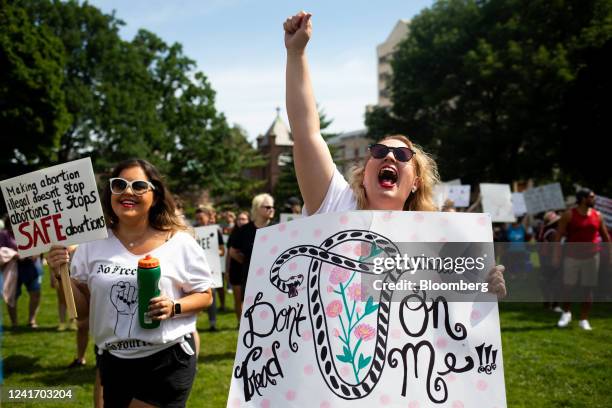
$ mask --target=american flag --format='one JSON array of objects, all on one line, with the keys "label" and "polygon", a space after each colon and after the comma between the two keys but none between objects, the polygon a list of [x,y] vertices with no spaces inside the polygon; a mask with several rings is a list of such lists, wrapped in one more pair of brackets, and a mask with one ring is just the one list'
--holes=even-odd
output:
[{"label": "american flag", "polygon": [[600,196],[596,196],[595,201],[595,209],[599,211],[602,215],[605,221],[606,225],[610,228],[612,228],[612,199],[606,197]]}]

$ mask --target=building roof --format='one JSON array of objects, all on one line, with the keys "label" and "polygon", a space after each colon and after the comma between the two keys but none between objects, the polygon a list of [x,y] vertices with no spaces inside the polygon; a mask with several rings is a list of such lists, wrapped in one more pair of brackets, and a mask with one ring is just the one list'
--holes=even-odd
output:
[{"label": "building roof", "polygon": [[405,38],[409,30],[410,20],[404,19],[399,19],[385,41],[377,46],[377,52],[379,56],[392,52],[393,52],[398,43]]},{"label": "building roof", "polygon": [[358,138],[367,138],[367,129],[362,129],[346,132],[339,134],[328,140],[328,144],[333,145],[341,143],[347,139]]},{"label": "building roof", "polygon": [[292,146],[293,142],[290,131],[289,127],[285,124],[280,115],[280,108],[277,108],[277,113],[276,117],[266,133],[258,138],[258,146],[265,146],[269,145],[269,140],[270,136],[275,136],[275,145],[280,146]]}]

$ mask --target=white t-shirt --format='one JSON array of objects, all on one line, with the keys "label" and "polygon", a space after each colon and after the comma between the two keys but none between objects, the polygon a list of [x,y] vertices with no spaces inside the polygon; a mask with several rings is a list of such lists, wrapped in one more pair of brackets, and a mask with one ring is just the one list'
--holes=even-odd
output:
[{"label": "white t-shirt", "polygon": [[324,199],[317,211],[309,214],[305,206],[303,207],[302,212],[304,216],[334,212],[340,212],[356,210],[357,208],[357,203],[354,192],[342,174],[335,168],[333,176]]},{"label": "white t-shirt", "polygon": [[[105,350],[120,358],[139,358],[153,354],[183,340],[183,336],[196,330],[196,314],[190,314],[161,321],[160,327],[153,329],[144,329],[140,327],[138,316],[138,300],[137,277],[138,260],[146,255],[132,255],[110,230],[107,239],[82,244],[76,249],[71,265],[71,277],[87,284],[91,294],[89,319],[91,332],[98,349]],[[159,260],[161,271],[160,287],[161,293],[172,299],[178,299],[192,292],[203,292],[211,287],[211,273],[203,251],[192,236],[185,232],[178,232],[166,242],[149,253]]]}]

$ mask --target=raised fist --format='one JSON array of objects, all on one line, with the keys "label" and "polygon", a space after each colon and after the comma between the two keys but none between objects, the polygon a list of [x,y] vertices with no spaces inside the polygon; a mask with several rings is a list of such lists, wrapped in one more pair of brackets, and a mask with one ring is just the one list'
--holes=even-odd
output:
[{"label": "raised fist", "polygon": [[287,50],[290,51],[303,52],[311,36],[312,32],[311,14],[301,11],[293,16],[286,19],[283,25],[285,33],[284,39]]}]

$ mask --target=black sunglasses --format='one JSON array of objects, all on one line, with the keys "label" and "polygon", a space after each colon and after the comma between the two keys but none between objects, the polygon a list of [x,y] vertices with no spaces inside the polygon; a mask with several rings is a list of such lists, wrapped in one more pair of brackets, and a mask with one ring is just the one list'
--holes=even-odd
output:
[{"label": "black sunglasses", "polygon": [[137,180],[129,181],[122,178],[112,178],[109,180],[111,193],[116,195],[124,193],[129,186],[135,195],[143,195],[150,190],[155,190],[154,186],[151,182],[143,180]]},{"label": "black sunglasses", "polygon": [[262,204],[261,208],[263,208],[267,210],[270,210],[275,208],[272,206],[263,206]]},{"label": "black sunglasses", "polygon": [[378,144],[372,144],[369,146],[369,150],[373,158],[380,159],[384,158],[388,155],[389,151],[392,151],[395,159],[401,162],[406,162],[410,161],[415,154],[413,150],[407,147],[392,147],[377,143]]}]

